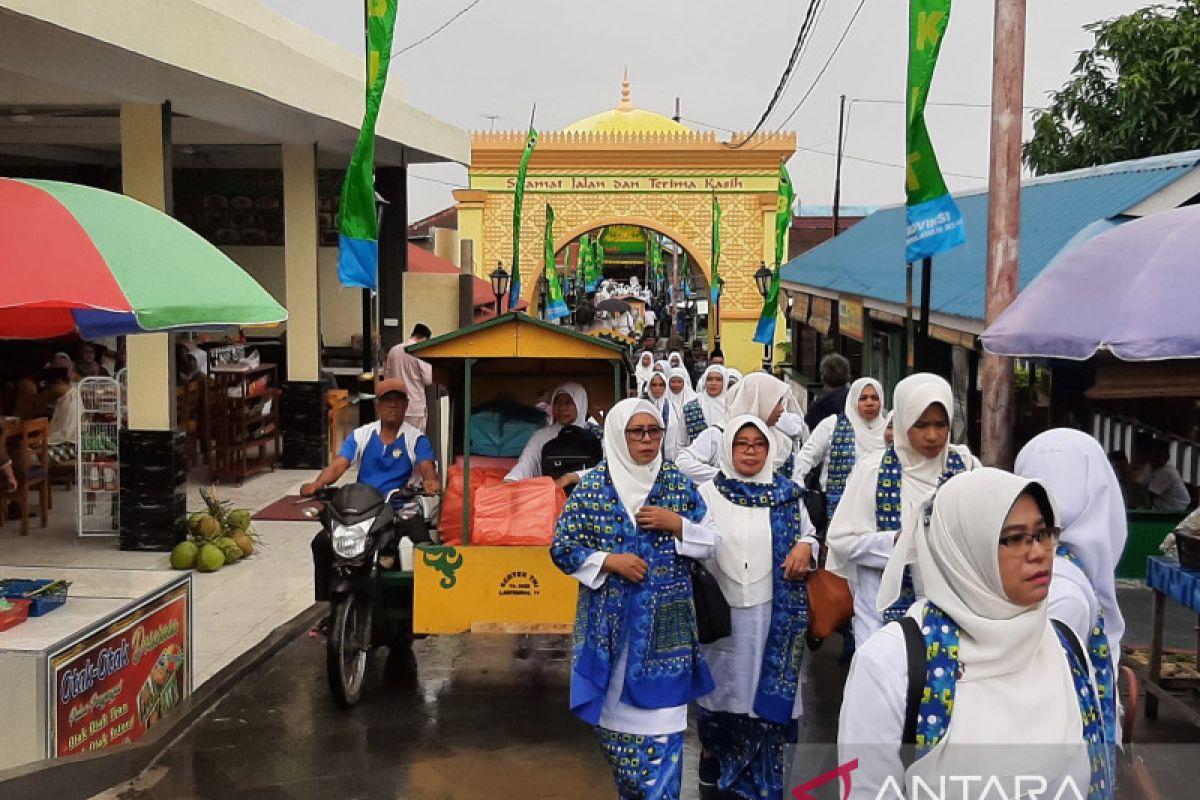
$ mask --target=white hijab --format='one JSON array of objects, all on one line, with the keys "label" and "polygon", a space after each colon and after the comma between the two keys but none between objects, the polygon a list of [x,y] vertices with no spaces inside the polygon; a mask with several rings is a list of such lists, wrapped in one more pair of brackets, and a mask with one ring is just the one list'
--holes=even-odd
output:
[{"label": "white hijab", "polygon": [[1062,428],[1046,431],[1030,441],[1017,456],[1014,470],[1017,474],[1042,483],[1054,496],[1058,507],[1063,535],[1061,541],[1078,557],[1103,611],[1106,632],[1115,658],[1119,655],[1125,624],[1116,596],[1115,571],[1127,540],[1127,518],[1120,486],[1102,447],[1094,438],[1080,431]]},{"label": "white hijab", "polygon": [[[745,415],[753,415],[765,423],[779,404],[786,401],[789,391],[785,384],[773,376],[763,372],[755,372],[740,381],[726,392],[726,418],[731,419]],[[787,458],[791,452],[794,444],[788,436],[773,426],[769,428],[773,442],[774,467],[778,468]]]},{"label": "white hijab", "polygon": [[[724,425],[726,418],[727,370],[721,365],[715,364],[707,367],[697,382],[695,392],[706,422],[709,426],[716,425]],[[719,374],[722,380],[720,393],[714,397],[709,394],[706,385],[709,375],[714,373]]]},{"label": "white hijab", "polygon": [[897,384],[894,395],[894,446],[902,467],[904,484],[927,493],[933,491],[946,467],[950,440],[938,457],[931,459],[925,457],[911,447],[908,437],[908,432],[926,410],[935,403],[942,405],[946,412],[948,425],[953,426],[953,398],[951,386],[942,377],[929,373],[917,373],[902,380]]},{"label": "white hijab", "polygon": [[[730,479],[746,483],[771,485],[774,480],[773,462],[776,448],[776,443],[766,423],[754,415],[746,414],[731,419],[724,429],[718,459],[720,470]],[[734,465],[733,454],[733,443],[739,431],[747,426],[752,426],[759,430],[767,439],[769,448],[768,457],[759,473],[749,477],[741,474]]]},{"label": "white hijab", "polygon": [[[672,351],[669,355],[667,361],[671,368],[673,369],[677,367],[681,368],[685,366],[684,360],[681,351]],[[677,365],[675,362],[676,358],[678,361]]]},{"label": "white hijab", "polygon": [[[567,424],[572,424],[582,428],[586,428],[588,412],[588,394],[581,384],[574,382],[567,382],[557,387],[550,396],[551,407],[556,397],[563,394],[568,395],[576,406],[576,417],[574,421]],[[561,429],[562,426],[555,423],[555,427]]]},{"label": "white hijab", "polygon": [[[638,396],[643,394],[645,389],[654,373],[654,362],[653,353],[647,349],[638,354],[635,370],[635,376]],[[648,359],[649,363],[645,363]]]},{"label": "white hijab", "polygon": [[616,494],[631,520],[642,507],[654,485],[662,465],[661,450],[649,464],[638,465],[630,455],[625,430],[632,418],[638,414],[648,414],[654,418],[658,426],[663,426],[662,418],[653,404],[643,399],[630,398],[621,401],[612,407],[605,419],[604,436],[604,450],[609,472]]},{"label": "white hijab", "polygon": [[727,389],[732,389],[732,386],[728,384],[731,380],[735,385],[744,379],[743,373],[736,368],[728,367],[727,370]]},{"label": "white hijab", "polygon": [[[883,404],[884,393],[880,382],[872,378],[863,377],[853,382],[850,387],[845,404],[844,413],[854,429],[857,453],[866,454],[883,450],[885,445],[883,436],[886,425],[886,410]],[[865,420],[858,411],[858,402],[867,387],[874,388],[880,400],[880,411],[874,420]]]},{"label": "white hijab", "polygon": [[[1021,763],[1023,774],[1053,776],[1087,770],[1080,715],[1068,662],[1049,618],[1046,600],[1032,606],[1015,605],[1004,592],[1000,573],[998,539],[1006,517],[1020,494],[1032,491],[1050,525],[1056,524],[1052,500],[1040,485],[1001,470],[984,468],[953,477],[937,492],[927,528],[922,514],[915,517],[922,531],[910,530],[901,539],[904,558],[893,557],[885,573],[879,596],[880,605],[898,595],[904,562],[914,560],[924,578],[926,596],[959,625],[962,676],[958,683],[952,723],[943,741],[912,767],[921,775],[981,774],[962,770],[983,765],[996,775],[1013,770],[1012,758],[982,752],[978,744],[1009,742],[1074,746],[1070,757],[1054,746],[1046,750],[1044,763]],[[1029,758],[1029,750],[1021,749],[1022,759]],[[948,748],[952,744],[977,746]]]}]

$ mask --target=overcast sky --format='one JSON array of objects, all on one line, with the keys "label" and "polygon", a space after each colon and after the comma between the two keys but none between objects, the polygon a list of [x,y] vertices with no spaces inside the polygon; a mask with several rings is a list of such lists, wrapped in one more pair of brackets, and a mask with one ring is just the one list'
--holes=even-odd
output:
[{"label": "overcast sky", "polygon": [[[669,115],[678,96],[687,125],[749,130],[762,114],[785,64],[808,4],[795,0],[479,0],[476,5],[436,36],[394,60],[392,69],[405,83],[408,103],[469,131],[490,128],[494,114],[496,129],[524,129],[534,100],[539,129],[559,129],[578,119],[617,105],[622,68],[629,67],[636,106]],[[904,159],[904,96],[907,3],[902,0],[864,0],[862,11],[824,75],[790,122],[783,121],[810,88],[846,28],[860,0],[828,0],[795,76],[766,128],[796,130],[800,149],[788,166],[802,204],[829,206],[832,200],[839,94],[853,98],[843,174],[843,205],[879,205],[903,201],[903,171],[898,166]],[[1029,0],[1025,105],[1045,105],[1047,92],[1064,84],[1079,52],[1093,42],[1083,25],[1145,6],[1144,0]],[[985,105],[990,101],[993,1],[957,0],[929,102]],[[987,107],[931,105],[926,118],[949,186],[954,193],[984,186],[987,175],[989,118]],[[362,0],[258,0],[356,53],[362,50]],[[465,185],[466,169],[452,165],[418,165],[410,171],[410,218],[416,219],[452,204],[451,185]],[[472,0],[401,0],[395,50],[422,38],[469,5]]]}]

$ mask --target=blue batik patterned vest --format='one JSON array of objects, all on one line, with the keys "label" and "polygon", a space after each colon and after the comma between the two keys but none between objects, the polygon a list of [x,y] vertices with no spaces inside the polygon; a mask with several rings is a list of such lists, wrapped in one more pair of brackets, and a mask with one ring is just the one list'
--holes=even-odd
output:
[{"label": "blue batik patterned vest", "polygon": [[698,400],[692,400],[683,405],[683,414],[689,441],[694,442],[697,437],[709,426],[703,414],[703,411]]},{"label": "blue batik patterned vest", "polygon": [[826,493],[828,516],[832,517],[844,493],[849,476],[856,462],[856,439],[853,426],[845,414],[839,416],[832,436],[828,459],[829,463],[827,471]]},{"label": "blue batik patterned vest", "polygon": [[[1099,612],[1089,635],[1087,645],[1089,659],[1092,667],[1107,741],[1116,742],[1116,704],[1115,679],[1112,654],[1106,633],[1103,613]],[[1065,546],[1060,544],[1055,554],[1082,568],[1081,560]]]},{"label": "blue batik patterned vest", "polygon": [[[926,603],[920,622],[926,649],[926,669],[925,686],[919,706],[916,733],[916,756],[921,759],[942,741],[949,727],[955,700],[957,682],[962,674],[959,652],[959,626],[933,603]],[[1079,707],[1091,771],[1088,798],[1094,800],[1112,797],[1114,786],[1109,757],[1110,749],[1106,741],[1099,705],[1092,688],[1087,664],[1080,660],[1066,633],[1056,625],[1056,632],[1067,657]]]},{"label": "blue batik patterned vest", "polygon": [[[901,531],[901,495],[902,469],[900,461],[893,445],[886,450],[881,462],[878,474],[876,496],[876,526],[878,531]],[[893,621],[901,618],[916,599],[910,566],[904,569],[900,597],[882,613],[885,621]],[[946,467],[938,482],[939,486],[951,477],[966,471],[965,463],[955,450],[949,449]]]}]

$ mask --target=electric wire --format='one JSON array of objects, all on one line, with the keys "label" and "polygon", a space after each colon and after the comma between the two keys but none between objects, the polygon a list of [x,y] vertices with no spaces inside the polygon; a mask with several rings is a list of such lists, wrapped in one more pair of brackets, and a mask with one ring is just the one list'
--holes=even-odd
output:
[{"label": "electric wire", "polygon": [[854,24],[865,6],[866,0],[861,0],[842,33],[835,46],[805,93],[781,123],[776,127],[776,132],[782,130],[791,120],[812,94],[822,78],[829,68],[840,49],[846,40]]},{"label": "electric wire", "polygon": [[444,30],[479,4],[482,0],[473,0],[467,6],[461,9],[440,26],[425,36],[415,41],[392,53],[392,58],[395,58],[407,52],[428,41]]},{"label": "electric wire", "polygon": [[750,141],[762,128],[769,116],[773,112],[790,80],[802,50],[810,34],[824,0],[809,0],[808,7],[784,71],[766,108],[759,120],[749,134],[739,142],[728,145],[733,149],[739,149]]}]

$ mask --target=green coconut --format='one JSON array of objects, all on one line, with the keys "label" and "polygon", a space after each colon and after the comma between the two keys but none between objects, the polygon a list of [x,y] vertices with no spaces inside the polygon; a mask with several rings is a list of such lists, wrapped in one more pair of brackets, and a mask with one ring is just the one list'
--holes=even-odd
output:
[{"label": "green coconut", "polygon": [[207,543],[200,546],[197,561],[197,569],[202,572],[214,572],[220,569],[225,563],[225,556],[221,549],[214,544]]},{"label": "green coconut", "polygon": [[190,541],[185,541],[178,544],[172,551],[170,557],[170,561],[172,568],[179,570],[186,570],[194,567],[199,553],[199,549],[196,544]]},{"label": "green coconut", "polygon": [[220,537],[213,542],[223,553],[225,564],[230,564],[235,562],[243,556],[242,550],[236,541],[228,537]]},{"label": "green coconut", "polygon": [[227,525],[231,531],[236,530],[244,531],[249,528],[251,521],[251,512],[246,509],[237,509],[229,513],[226,518]]}]

